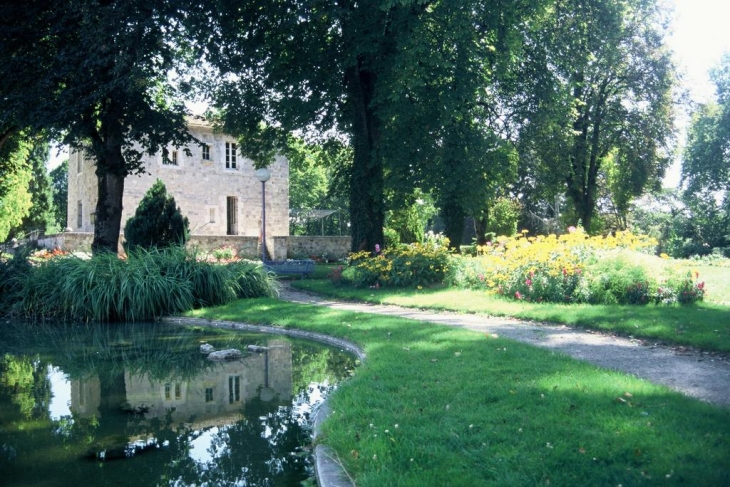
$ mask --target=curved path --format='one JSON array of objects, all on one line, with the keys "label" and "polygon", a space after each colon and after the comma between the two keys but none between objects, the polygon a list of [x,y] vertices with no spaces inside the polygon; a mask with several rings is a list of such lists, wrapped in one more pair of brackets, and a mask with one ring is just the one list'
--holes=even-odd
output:
[{"label": "curved path", "polygon": [[572,328],[562,325],[551,325],[505,318],[443,312],[438,312],[384,305],[337,301],[295,290],[286,284],[279,298],[292,302],[325,306],[335,309],[387,315],[459,327],[509,338],[532,345],[557,351],[605,368],[622,371],[646,380],[663,385],[692,397],[721,406],[730,406],[730,361],[720,355],[686,349],[685,347],[648,346],[637,340]]}]

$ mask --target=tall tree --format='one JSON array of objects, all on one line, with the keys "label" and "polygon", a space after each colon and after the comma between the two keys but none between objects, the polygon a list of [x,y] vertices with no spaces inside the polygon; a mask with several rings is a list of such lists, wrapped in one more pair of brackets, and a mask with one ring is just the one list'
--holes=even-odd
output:
[{"label": "tall tree", "polygon": [[53,198],[50,177],[47,172],[46,165],[49,159],[49,145],[47,141],[39,139],[34,141],[28,160],[31,170],[31,179],[28,186],[28,191],[31,196],[31,207],[19,226],[11,232],[18,235],[26,235],[32,232],[47,232],[55,223]]},{"label": "tall tree", "polygon": [[31,196],[28,188],[32,175],[32,169],[28,161],[28,157],[32,148],[32,141],[21,132],[12,132],[0,147],[0,242],[4,242],[9,236],[11,229],[19,225],[28,213],[32,205]]},{"label": "tall tree", "polygon": [[727,192],[730,188],[730,52],[724,54],[720,62],[711,72],[711,76],[716,88],[716,100],[698,106],[694,111],[682,163],[682,179],[686,183],[687,193],[693,193],[705,190]]},{"label": "tall tree", "polygon": [[473,181],[471,163],[494,146],[494,138],[485,134],[474,96],[489,83],[488,71],[495,61],[488,56],[497,50],[497,39],[506,39],[512,25],[522,20],[519,13],[540,2],[528,0],[506,4],[479,0],[456,2],[409,0],[394,2],[387,0],[352,1],[288,0],[277,2],[217,0],[213,12],[200,12],[201,42],[207,46],[206,58],[220,73],[210,79],[226,81],[215,86],[215,105],[223,111],[226,130],[242,135],[242,147],[247,148],[246,139],[269,141],[269,146],[259,144],[247,153],[259,165],[267,165],[272,153],[270,146],[281,140],[279,130],[307,129],[322,133],[333,129],[347,135],[354,154],[349,177],[353,250],[372,249],[383,242],[385,184],[413,195],[414,184],[435,186],[446,195],[441,203],[448,217],[463,221],[465,184]]},{"label": "tall tree", "polygon": [[52,184],[53,204],[56,225],[62,229],[68,227],[67,216],[68,192],[68,158],[50,172]]},{"label": "tall tree", "polygon": [[32,0],[23,4],[4,2],[0,6],[0,87],[3,104],[0,110],[2,137],[18,129],[45,130],[49,136],[89,155],[95,161],[98,186],[95,229],[92,251],[116,251],[120,232],[124,177],[143,170],[141,156],[157,152],[170,143],[180,147],[190,140],[184,117],[185,110],[181,97],[185,86],[173,84],[171,72],[178,64],[180,49],[186,45],[179,20],[184,16],[186,3],[169,0],[151,0],[146,2],[101,0],[96,1],[72,0],[61,3],[48,0]]},{"label": "tall tree", "polygon": [[530,40],[530,61],[537,93],[542,97],[537,104],[544,109],[535,114],[525,132],[530,138],[532,153],[539,162],[537,178],[560,176],[573,210],[574,224],[579,220],[589,232],[592,228],[600,186],[605,180],[604,163],[610,156],[624,179],[621,186],[630,197],[638,196],[649,187],[657,187],[669,162],[673,140],[672,89],[676,75],[669,51],[664,43],[665,22],[657,0],[556,0],[543,27]]}]

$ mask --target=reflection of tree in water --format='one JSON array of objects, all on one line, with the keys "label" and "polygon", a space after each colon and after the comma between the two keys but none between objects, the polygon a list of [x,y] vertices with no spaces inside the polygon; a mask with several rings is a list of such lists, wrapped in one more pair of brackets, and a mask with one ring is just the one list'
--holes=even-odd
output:
[{"label": "reflection of tree in water", "polygon": [[[292,407],[277,406],[255,397],[243,406],[244,419],[230,425],[218,428],[212,436],[208,452],[211,459],[201,464],[189,456],[178,456],[176,462],[167,462],[163,477],[166,481],[177,484],[242,485],[272,486],[277,485],[297,485],[311,474],[311,462],[306,454],[296,454],[303,451],[302,445],[309,441],[310,432],[303,417],[293,411]],[[194,436],[199,436],[202,432],[187,431],[187,442]]]},{"label": "reflection of tree in water", "polygon": [[48,365],[37,358],[32,358],[28,356],[17,356],[5,354],[0,361],[0,385],[10,394],[12,402],[18,406],[20,414],[26,419],[40,419],[48,416],[48,407],[51,397],[51,389],[47,374]]},{"label": "reflection of tree in water", "polygon": [[[307,342],[298,342],[292,349],[293,402],[264,401],[265,393],[240,405],[243,419],[226,425],[209,426],[194,417],[182,419],[169,410],[167,416],[145,417],[144,409],[135,410],[126,403],[128,390],[124,375],[144,375],[157,381],[190,380],[216,366],[205,359],[198,349],[204,340],[220,348],[245,348],[245,344],[266,341],[262,336],[155,324],[34,327],[23,324],[15,328],[8,326],[0,335],[0,421],[21,424],[37,417],[42,424],[43,438],[41,447],[31,445],[18,430],[4,440],[19,452],[10,465],[0,458],[0,463],[6,479],[29,483],[62,475],[61,483],[132,485],[191,484],[228,485],[234,483],[250,485],[297,485],[311,474],[310,458],[301,451],[310,438],[308,420],[310,387],[317,383],[334,383],[355,366],[353,358]],[[54,421],[48,416],[51,388],[48,373],[50,364],[57,366],[74,381],[95,380],[98,398],[89,414],[74,414]],[[140,453],[120,462],[107,462],[103,468],[93,468],[94,462],[78,461],[92,451],[104,450],[124,456],[124,449],[136,444]],[[197,439],[209,441],[209,457],[203,461],[191,456],[192,443]]]},{"label": "reflection of tree in water", "polygon": [[335,353],[333,350],[309,343],[303,343],[292,351],[292,386],[295,394],[301,391],[306,391],[310,384],[314,383],[323,384],[327,383],[334,384],[348,377],[350,372],[354,369],[356,361],[351,355],[343,353]]}]

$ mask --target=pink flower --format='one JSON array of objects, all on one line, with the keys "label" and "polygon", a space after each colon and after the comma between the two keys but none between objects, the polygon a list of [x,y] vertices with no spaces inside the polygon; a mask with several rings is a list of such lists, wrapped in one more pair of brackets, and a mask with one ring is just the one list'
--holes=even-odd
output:
[{"label": "pink flower", "polygon": [[485,279],[483,274],[480,274],[479,277],[480,281],[484,281],[484,279]]},{"label": "pink flower", "polygon": [[381,249],[379,244],[376,244],[375,247],[375,252],[379,254]]},{"label": "pink flower", "polygon": [[517,300],[521,300],[522,298],[522,296],[520,292],[518,291],[515,292],[515,297]]},{"label": "pink flower", "polygon": [[525,283],[527,286],[531,286],[532,285],[532,281],[531,279],[527,279],[525,282]]},{"label": "pink flower", "polygon": [[574,233],[576,231],[576,227],[574,226],[569,226],[567,229],[569,233]]}]

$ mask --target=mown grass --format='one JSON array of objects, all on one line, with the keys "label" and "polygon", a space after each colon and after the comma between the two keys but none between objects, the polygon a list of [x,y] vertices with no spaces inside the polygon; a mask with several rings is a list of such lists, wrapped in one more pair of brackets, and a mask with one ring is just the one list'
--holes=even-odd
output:
[{"label": "mown grass", "polygon": [[[426,309],[445,310],[496,316],[511,316],[527,320],[559,323],[621,334],[648,340],[691,346],[710,351],[730,353],[730,304],[723,300],[730,299],[730,268],[699,268],[701,277],[706,275],[709,297],[706,302],[686,306],[678,305],[658,305],[636,306],[534,303],[511,300],[488,294],[482,291],[464,290],[437,286],[420,290],[405,288],[356,289],[346,285],[336,286],[325,278],[292,282],[292,286],[304,290],[337,298]],[[319,275],[327,273],[323,269]]]},{"label": "mown grass", "polygon": [[191,311],[192,316],[294,327],[346,338],[361,345],[369,357],[351,379],[342,384],[329,400],[335,413],[324,425],[323,441],[333,447],[358,486],[597,485],[730,485],[730,409],[714,407],[618,372],[604,370],[571,358],[504,339],[446,326],[382,316],[344,312],[316,306],[287,303],[271,299],[238,300],[222,307]]}]

